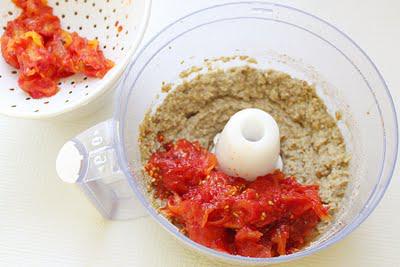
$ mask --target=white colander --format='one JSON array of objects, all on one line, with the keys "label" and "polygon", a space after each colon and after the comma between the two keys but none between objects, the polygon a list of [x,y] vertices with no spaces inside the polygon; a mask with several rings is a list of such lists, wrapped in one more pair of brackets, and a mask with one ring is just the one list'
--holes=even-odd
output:
[{"label": "white colander", "polygon": [[[55,96],[39,99],[33,99],[17,85],[18,71],[6,63],[1,55],[0,60],[0,113],[11,116],[36,119],[51,118],[87,105],[91,101],[102,95],[108,90],[114,89],[116,83],[139,44],[143,36],[150,14],[151,0],[49,0],[48,4],[54,9],[54,14],[58,16],[61,20],[62,27],[68,31],[77,31],[81,36],[91,39],[98,39],[105,56],[115,62],[115,66],[109,71],[103,79],[89,78],[82,75],[75,75],[61,80],[59,84],[60,90]],[[11,0],[1,0],[0,5],[0,35],[3,34],[6,24],[20,14],[20,9],[15,6]]]}]

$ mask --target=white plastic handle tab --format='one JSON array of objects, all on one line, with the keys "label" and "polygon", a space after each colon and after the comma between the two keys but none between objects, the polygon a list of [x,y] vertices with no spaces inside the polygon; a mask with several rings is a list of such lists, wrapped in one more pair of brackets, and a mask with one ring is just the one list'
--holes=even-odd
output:
[{"label": "white plastic handle tab", "polygon": [[94,205],[103,216],[109,219],[122,220],[132,219],[145,216],[147,215],[146,211],[136,198],[133,191],[128,183],[127,178],[121,170],[117,159],[114,144],[114,137],[112,123],[112,119],[101,123],[87,130],[65,144],[61,149],[57,158],[56,165],[57,172],[59,176],[64,182],[77,184],[83,190]]}]

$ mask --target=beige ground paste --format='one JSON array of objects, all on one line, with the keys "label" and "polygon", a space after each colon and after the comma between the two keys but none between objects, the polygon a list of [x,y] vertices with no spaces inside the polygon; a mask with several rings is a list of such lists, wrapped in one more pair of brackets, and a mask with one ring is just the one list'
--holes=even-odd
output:
[{"label": "beige ground paste", "polygon": [[152,153],[160,147],[156,139],[157,134],[163,134],[166,140],[176,140],[180,138],[185,138],[192,141],[197,140],[205,147],[211,148],[214,136],[221,131],[231,116],[235,113],[246,108],[259,108],[271,114],[279,125],[281,142],[281,153],[284,164],[283,172],[287,175],[295,176],[299,182],[306,184],[318,184],[320,188],[320,194],[324,203],[328,204],[332,215],[338,210],[349,180],[348,164],[350,158],[347,154],[344,140],[334,118],[329,114],[323,101],[317,96],[315,88],[304,81],[292,78],[287,74],[272,70],[266,71],[249,67],[238,67],[225,70],[214,70],[207,73],[198,75],[190,81],[186,81],[169,94],[154,114],[147,114],[140,128],[140,146],[143,163],[147,160]]}]

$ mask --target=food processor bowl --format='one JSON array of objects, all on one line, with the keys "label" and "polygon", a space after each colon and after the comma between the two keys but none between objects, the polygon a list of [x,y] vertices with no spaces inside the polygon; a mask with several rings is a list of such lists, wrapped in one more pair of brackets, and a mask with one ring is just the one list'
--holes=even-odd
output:
[{"label": "food processor bowl", "polygon": [[[384,80],[374,64],[361,48],[344,33],[329,23],[315,16],[294,8],[278,4],[262,2],[235,2],[212,6],[192,13],[172,23],[153,38],[140,52],[134,61],[127,69],[116,96],[115,111],[113,118],[88,130],[69,142],[61,151],[57,166],[63,179],[80,185],[103,215],[111,219],[126,219],[143,215],[143,208],[171,234],[184,244],[196,251],[225,262],[252,265],[262,265],[297,259],[323,249],[345,237],[367,218],[381,199],[391,179],[397,156],[398,132],[396,115],[392,99]],[[350,162],[351,179],[339,213],[335,217],[329,229],[316,240],[299,252],[274,258],[252,258],[230,255],[213,250],[194,242],[183,234],[154,208],[148,195],[143,175],[138,142],[139,126],[148,110],[154,110],[168,94],[160,91],[162,83],[181,81],[178,73],[193,66],[204,66],[205,59],[220,58],[212,62],[223,68],[249,64],[257,68],[281,70],[315,85],[318,94],[325,102],[331,115],[341,118],[338,124],[345,138],[347,149],[352,158]],[[71,161],[72,155],[81,155],[69,165],[77,172],[73,176],[65,171],[65,159]],[[220,56],[246,55],[256,60],[226,60]]]}]

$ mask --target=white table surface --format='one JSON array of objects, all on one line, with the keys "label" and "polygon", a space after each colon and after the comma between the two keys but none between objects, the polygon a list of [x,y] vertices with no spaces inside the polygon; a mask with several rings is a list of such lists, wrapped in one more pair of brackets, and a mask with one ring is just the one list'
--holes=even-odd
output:
[{"label": "white table surface", "polygon": [[[211,266],[211,262],[184,249],[160,227],[148,217],[126,222],[111,222],[102,218],[76,187],[67,185],[58,180],[55,170],[55,159],[58,150],[64,142],[86,128],[109,117],[112,109],[111,104],[94,116],[75,122],[56,122],[25,121],[0,116],[0,266]],[[296,1],[279,1],[310,12],[331,22],[346,32],[369,54],[384,76],[390,88],[398,110],[400,110],[400,73],[398,63],[400,59],[400,2],[396,0],[375,1],[339,0],[334,1],[304,0]],[[381,203],[373,213],[360,227],[344,240],[317,254],[284,266],[400,266],[400,212],[399,168],[396,169],[391,185]],[[144,42],[174,19],[187,13],[219,1],[205,0],[153,0],[152,16]]]}]

